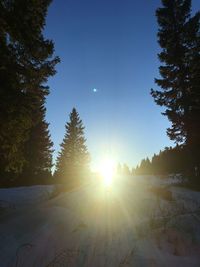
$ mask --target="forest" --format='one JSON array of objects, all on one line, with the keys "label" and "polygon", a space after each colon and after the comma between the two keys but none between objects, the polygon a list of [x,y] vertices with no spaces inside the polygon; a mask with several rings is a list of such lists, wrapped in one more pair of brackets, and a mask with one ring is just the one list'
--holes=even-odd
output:
[{"label": "forest", "polygon": [[[0,186],[13,186],[37,184],[47,184],[69,182],[72,176],[79,176],[89,174],[89,164],[91,159],[87,148],[84,133],[84,125],[75,107],[72,111],[69,120],[66,118],[66,131],[55,165],[52,159],[54,149],[49,130],[49,124],[46,120],[46,100],[50,92],[47,82],[50,77],[56,74],[56,66],[62,59],[55,55],[53,40],[45,38],[44,31],[48,9],[51,0],[33,1],[22,0],[18,1],[2,0],[0,4]],[[150,159],[143,159],[137,167],[133,169],[132,174],[163,174],[180,173],[191,178],[190,181],[199,183],[200,157],[200,18],[200,11],[192,15],[191,8],[191,1],[187,0],[174,1],[162,0],[163,7],[157,9],[156,14],[158,25],[157,37],[160,49],[158,56],[160,63],[159,70],[160,76],[154,80],[159,89],[151,89],[151,94],[156,104],[164,108],[163,115],[167,117],[172,126],[167,129],[167,135],[174,142],[176,146],[167,148]]]},{"label": "forest", "polygon": [[125,0],[0,0],[0,267],[183,267],[200,267],[200,262],[200,0]]}]

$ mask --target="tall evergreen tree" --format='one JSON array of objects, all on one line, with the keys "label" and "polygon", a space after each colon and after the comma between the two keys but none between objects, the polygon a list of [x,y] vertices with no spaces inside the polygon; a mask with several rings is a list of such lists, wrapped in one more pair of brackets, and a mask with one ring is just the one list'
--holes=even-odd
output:
[{"label": "tall evergreen tree", "polygon": [[49,0],[2,0],[0,3],[0,126],[0,172],[14,172],[18,173],[22,171],[27,161],[26,156],[25,145],[29,139],[33,129],[36,124],[34,114],[38,107],[44,104],[44,99],[48,92],[48,88],[45,84],[49,76],[55,75],[55,66],[59,61],[58,57],[52,58],[54,50],[54,45],[52,41],[44,38],[43,31],[48,7],[51,1]]},{"label": "tall evergreen tree", "polygon": [[66,132],[63,141],[61,145],[61,151],[60,151],[57,159],[55,176],[63,182],[70,183],[76,183],[79,176],[83,176],[88,169],[89,159],[89,154],[85,143],[86,141],[84,134],[84,127],[81,119],[80,118],[78,113],[74,107],[70,115],[70,121],[66,124],[65,129],[66,127]]},{"label": "tall evergreen tree", "polygon": [[[167,131],[168,136],[177,143],[184,143],[190,149],[190,155],[193,155],[192,148],[199,146],[196,151],[200,151],[200,137],[199,133],[200,129],[200,82],[199,84],[200,70],[199,64],[200,50],[199,32],[200,26],[200,12],[196,13],[195,16],[191,17],[191,0],[162,0],[163,7],[157,9],[156,14],[159,26],[158,37],[158,41],[162,50],[158,56],[162,64],[159,69],[161,78],[155,80],[156,84],[161,87],[161,91],[156,90],[152,90],[151,93],[156,103],[161,106],[165,106],[166,110],[163,114],[167,116],[172,125]],[[199,160],[197,154],[196,157],[199,166]],[[192,164],[194,165],[194,160]]]},{"label": "tall evergreen tree", "polygon": [[189,72],[188,77],[189,89],[189,102],[188,115],[186,119],[186,122],[188,126],[187,132],[186,143],[186,148],[189,153],[190,161],[192,166],[194,166],[195,174],[196,176],[200,176],[200,12],[198,12],[190,21],[187,26],[187,31],[188,35],[187,37],[190,42],[189,50],[186,57],[188,64],[188,68]]},{"label": "tall evergreen tree", "polygon": [[[25,144],[25,153],[26,163],[23,169],[22,176],[24,180],[24,183],[39,183],[48,182],[48,179],[51,175],[51,169],[53,165],[52,162],[52,156],[53,148],[52,150],[53,143],[50,138],[48,127],[49,124],[45,121],[45,114],[46,110],[43,104],[34,114],[35,121],[35,125],[30,129],[30,136],[28,140]],[[31,181],[27,181],[27,175],[29,175]]]}]

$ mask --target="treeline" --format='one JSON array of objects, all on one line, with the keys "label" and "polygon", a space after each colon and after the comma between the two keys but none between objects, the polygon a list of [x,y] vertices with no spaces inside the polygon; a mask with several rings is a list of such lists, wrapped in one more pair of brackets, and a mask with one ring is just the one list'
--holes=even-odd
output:
[{"label": "treeline", "polygon": [[84,168],[86,173],[89,156],[85,145],[84,128],[76,110],[74,108],[70,116],[70,121],[66,126],[66,133],[57,162],[55,175],[52,177],[52,170],[53,164],[52,160],[53,146],[48,127],[45,117],[46,113],[45,102],[49,92],[49,88],[46,84],[48,78],[56,73],[55,66],[61,60],[54,55],[54,46],[53,41],[45,38],[43,34],[47,12],[51,0],[32,1],[22,0],[4,0],[0,2],[0,186],[13,186],[64,182],[65,178],[73,175],[76,168],[80,171]]},{"label": "treeline", "polygon": [[[159,175],[180,174],[184,174],[189,175],[188,164],[189,159],[188,158],[188,154],[184,146],[180,146],[178,145],[175,147],[165,147],[165,149],[157,154],[154,154],[152,158],[147,157],[141,160],[140,164],[138,164],[135,168],[131,168],[126,164],[118,164],[116,169],[116,173],[119,175],[127,176],[140,175]],[[198,172],[197,168],[195,171]]]},{"label": "treeline", "polygon": [[151,94],[157,104],[165,108],[162,114],[166,116],[171,123],[171,127],[167,129],[167,134],[171,140],[173,140],[177,146],[174,148],[167,148],[158,154],[153,156],[151,160],[147,158],[142,160],[140,165],[136,169],[128,173],[143,174],[158,174],[181,173],[190,176],[193,183],[196,178],[197,184],[200,184],[200,11],[192,16],[191,7],[191,0],[162,0],[162,6],[156,10],[156,14],[158,25],[158,32],[157,36],[161,51],[158,55],[161,64],[159,68],[160,77],[155,79],[155,82],[160,89],[151,89]]},{"label": "treeline", "polygon": [[147,158],[142,160],[140,164],[134,169],[133,170],[132,174],[135,175],[159,175],[180,174],[189,174],[188,171],[188,162],[187,153],[184,148],[180,146],[177,146],[173,148],[171,147],[167,147],[162,151],[160,151],[158,155],[154,154],[152,158],[150,160],[147,156]]},{"label": "treeline", "polygon": [[[54,46],[53,41],[45,38],[43,34],[47,12],[51,0],[32,1],[22,0],[1,0],[0,5],[0,186],[35,184],[65,181],[65,177],[79,175],[74,171],[79,169],[79,173],[86,173],[88,169],[89,155],[85,144],[84,127],[76,110],[73,109],[66,127],[66,132],[57,161],[55,174],[52,178],[52,160],[53,146],[45,117],[46,113],[45,102],[50,89],[46,85],[48,78],[54,75],[56,64],[60,61],[58,57],[54,56]],[[136,172],[151,173],[162,173],[181,172],[188,173],[192,177],[199,177],[200,169],[200,11],[193,15],[191,13],[191,0],[162,0],[162,7],[158,8],[156,12],[158,24],[158,42],[162,50],[158,55],[161,64],[159,68],[160,77],[154,80],[159,89],[152,89],[151,94],[157,104],[165,108],[163,113],[171,123],[171,127],[167,131],[169,138],[180,145],[173,149],[169,148],[156,155],[150,160],[146,159],[142,161]],[[123,167],[123,173],[129,172],[127,168]]]},{"label": "treeline", "polygon": [[46,39],[43,35],[46,15],[50,0],[32,1],[21,0],[17,1],[4,0],[0,2],[0,184],[28,184],[33,182],[38,176],[38,181],[51,176],[52,160],[52,148],[53,144],[51,140],[48,128],[48,124],[45,119],[46,110],[45,105],[46,98],[49,93],[49,87],[46,85],[47,79],[55,74],[55,66],[59,62],[59,58],[54,56],[54,45],[52,40]]},{"label": "treeline", "polygon": [[133,175],[133,170],[135,169],[130,169],[130,168],[125,162],[124,164],[118,163],[117,167],[116,168],[116,173],[117,175],[128,176]]},{"label": "treeline", "polygon": [[[161,51],[158,55],[161,64],[159,68],[160,77],[155,79],[155,83],[158,85],[159,89],[152,89],[151,93],[156,103],[165,108],[164,114],[171,123],[171,127],[167,129],[167,134],[171,140],[184,147],[183,152],[177,148],[173,150],[171,149],[163,151],[152,159],[154,167],[159,160],[161,165],[155,169],[174,171],[177,162],[177,171],[182,170],[182,158],[182,152],[186,153],[185,167],[192,177],[198,177],[200,183],[199,175],[200,167],[200,11],[192,16],[191,7],[191,0],[162,0],[162,6],[156,10],[156,15],[159,28],[157,36]],[[140,169],[145,169],[149,165],[149,160],[147,159],[141,163],[143,167]],[[168,163],[163,163],[164,159],[171,162],[171,169]],[[180,160],[176,159],[177,156]]]}]

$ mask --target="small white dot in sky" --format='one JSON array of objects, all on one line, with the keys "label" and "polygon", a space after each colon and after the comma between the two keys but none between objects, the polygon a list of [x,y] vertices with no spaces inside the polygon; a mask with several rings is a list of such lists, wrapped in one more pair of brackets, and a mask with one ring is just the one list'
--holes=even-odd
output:
[{"label": "small white dot in sky", "polygon": [[96,93],[98,90],[95,88],[93,88],[93,92]]}]

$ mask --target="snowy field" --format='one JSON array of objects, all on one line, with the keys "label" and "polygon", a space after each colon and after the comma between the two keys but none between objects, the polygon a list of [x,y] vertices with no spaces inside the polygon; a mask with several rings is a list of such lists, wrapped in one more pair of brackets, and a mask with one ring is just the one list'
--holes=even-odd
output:
[{"label": "snowy field", "polygon": [[63,193],[53,198],[54,186],[38,186],[7,189],[0,189],[0,267],[99,267],[153,266],[190,267],[200,267],[200,193],[181,188],[173,185],[173,179],[165,180],[153,177],[136,177],[131,179],[118,179],[109,190],[101,184],[92,184],[67,193]]}]

